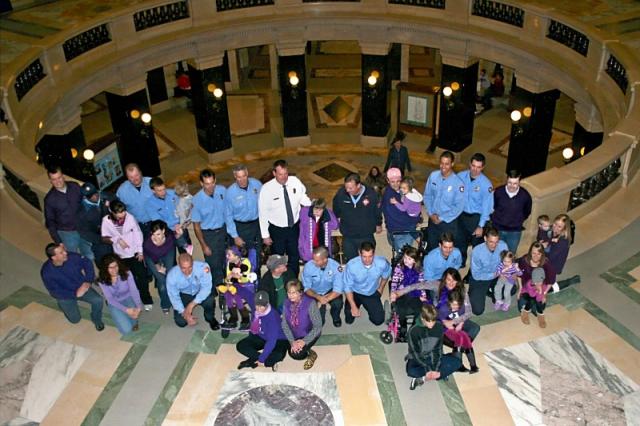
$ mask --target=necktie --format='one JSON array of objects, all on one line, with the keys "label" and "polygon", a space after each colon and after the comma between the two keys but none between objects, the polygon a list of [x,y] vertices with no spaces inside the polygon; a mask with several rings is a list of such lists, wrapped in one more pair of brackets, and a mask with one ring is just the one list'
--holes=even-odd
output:
[{"label": "necktie", "polygon": [[288,227],[292,227],[294,225],[294,221],[292,208],[289,196],[287,190],[286,185],[282,185],[284,193],[285,206],[286,210],[287,216]]}]

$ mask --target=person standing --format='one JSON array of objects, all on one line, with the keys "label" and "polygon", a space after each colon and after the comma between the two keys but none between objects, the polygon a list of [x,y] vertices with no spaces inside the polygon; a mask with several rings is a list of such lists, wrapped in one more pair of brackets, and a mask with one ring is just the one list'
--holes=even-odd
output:
[{"label": "person standing", "polygon": [[417,236],[416,226],[421,220],[421,216],[411,216],[408,212],[398,209],[394,203],[401,201],[402,195],[400,188],[402,180],[402,174],[399,168],[393,167],[386,171],[388,184],[384,189],[381,204],[381,211],[383,215],[387,232],[387,241],[394,251],[394,255],[399,253],[405,245],[412,245]]},{"label": "person standing", "polygon": [[501,240],[499,232],[495,229],[491,228],[486,231],[484,238],[485,242],[475,247],[472,251],[471,264],[469,278],[469,297],[474,315],[481,315],[485,309],[485,300],[489,291],[493,291],[497,278],[495,273],[501,261],[501,252],[508,249],[507,244]]},{"label": "person standing", "polygon": [[58,244],[63,243],[67,250],[81,254],[91,260],[95,259],[91,248],[91,243],[83,238],[78,231],[78,222],[82,199],[81,188],[76,182],[67,182],[59,166],[48,170],[47,173],[52,186],[44,198],[44,208],[45,224],[53,241]]},{"label": "person standing", "polygon": [[101,331],[105,328],[102,319],[103,300],[99,293],[90,286],[96,277],[92,262],[87,258],[76,253],[68,253],[63,243],[51,243],[46,246],[45,251],[48,259],[41,268],[41,277],[45,287],[49,293],[53,297],[69,322],[74,323],[80,322],[81,317],[77,301],[82,301],[91,305],[91,319],[97,331]]},{"label": "person standing", "polygon": [[464,192],[465,188],[463,182],[453,170],[455,155],[449,151],[444,151],[440,156],[440,162],[439,169],[431,173],[425,186],[424,197],[424,202],[429,218],[427,232],[428,248],[430,250],[436,247],[441,234],[445,232],[450,232],[454,237],[454,242],[457,238],[458,228],[458,218],[463,211],[465,199]]},{"label": "person standing", "polygon": [[103,242],[101,236],[101,226],[103,217],[109,214],[109,208],[110,202],[114,201],[113,196],[107,193],[100,193],[92,183],[86,182],[81,187],[83,198],[78,214],[78,231],[83,239],[90,243],[96,265],[99,266],[102,257],[113,252],[111,245]]},{"label": "person standing", "polygon": [[173,189],[167,188],[161,177],[155,177],[150,180],[149,184],[153,194],[148,200],[145,207],[150,220],[149,227],[153,221],[163,221],[174,234],[176,241],[176,246],[182,249],[187,246],[187,239],[186,230],[182,228],[180,221],[176,212],[176,208],[179,198]]},{"label": "person standing", "polygon": [[327,305],[329,305],[334,327],[341,327],[342,323],[340,316],[343,306],[343,285],[342,281],[343,269],[339,263],[330,257],[327,248],[321,246],[313,249],[313,256],[311,260],[304,265],[302,277],[305,293],[316,300],[319,305],[322,322],[324,325]]},{"label": "person standing", "polygon": [[149,225],[150,219],[147,213],[146,206],[148,199],[153,196],[150,184],[151,177],[144,177],[138,165],[134,163],[130,163],[125,166],[125,171],[127,180],[120,185],[116,193],[116,197],[125,204],[128,211],[134,216],[140,227],[145,238],[149,233]]},{"label": "person standing", "polygon": [[386,163],[383,171],[386,172],[391,168],[398,168],[404,176],[405,170],[411,173],[412,171],[408,150],[402,143],[405,138],[404,132],[398,131],[392,141],[390,149],[388,154]]},{"label": "person standing", "polygon": [[474,247],[483,242],[483,230],[485,225],[489,219],[493,209],[494,199],[492,182],[482,173],[486,163],[486,157],[480,153],[475,153],[471,158],[469,165],[469,169],[458,174],[465,187],[465,200],[463,210],[458,220],[458,231],[459,243],[455,245],[461,250],[462,258],[462,266],[466,266],[467,254],[467,250],[470,243]]},{"label": "person standing", "polygon": [[511,170],[508,174],[506,184],[499,187],[494,191],[494,210],[491,216],[492,225],[500,232],[500,237],[507,245],[510,251],[516,254],[520,241],[524,223],[531,213],[532,209],[532,199],[528,191],[520,186],[521,174],[518,170]]},{"label": "person standing", "polygon": [[227,196],[225,201],[226,215],[226,226],[228,234],[233,238],[235,245],[239,247],[246,247],[248,250],[255,249],[259,266],[259,257],[262,251],[262,239],[260,230],[258,204],[262,185],[257,179],[250,177],[246,165],[240,164],[233,167],[233,174],[235,182],[227,188]]},{"label": "person standing", "polygon": [[362,243],[369,242],[375,246],[375,240],[374,233],[382,232],[382,218],[377,195],[374,190],[361,184],[360,176],[356,173],[350,173],[344,179],[344,186],[339,189],[333,199],[333,209],[336,216],[340,221],[340,230],[343,236],[343,253],[347,261],[358,256],[358,250]]},{"label": "person standing", "polygon": [[264,245],[271,246],[273,254],[286,255],[288,259],[288,267],[297,277],[299,272],[299,259],[298,248],[299,228],[298,224],[301,207],[311,205],[311,201],[307,195],[305,186],[296,176],[289,176],[287,162],[283,160],[278,160],[273,163],[272,173],[274,177],[263,186],[259,196],[259,222]]},{"label": "person standing", "polygon": [[392,271],[389,263],[384,257],[375,255],[375,246],[370,242],[363,242],[359,249],[360,256],[352,259],[347,263],[343,277],[344,290],[346,295],[347,303],[345,307],[345,320],[347,324],[352,324],[357,317],[361,316],[360,307],[364,306],[368,313],[369,319],[374,325],[381,325],[384,321],[385,317],[381,299],[384,289]]},{"label": "person standing", "polygon": [[200,171],[200,183],[202,188],[193,198],[192,220],[196,237],[200,243],[205,260],[210,265],[214,287],[224,282],[225,270],[225,250],[227,246],[225,203],[226,189],[221,185],[217,185],[215,172],[207,168]]}]

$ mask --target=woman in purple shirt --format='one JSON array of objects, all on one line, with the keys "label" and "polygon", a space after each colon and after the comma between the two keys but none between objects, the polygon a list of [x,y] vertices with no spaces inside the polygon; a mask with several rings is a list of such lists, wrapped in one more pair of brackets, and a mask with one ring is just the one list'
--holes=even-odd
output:
[{"label": "woman in purple shirt", "polygon": [[169,314],[171,306],[171,302],[168,296],[166,285],[166,277],[168,272],[176,263],[176,242],[173,231],[169,230],[166,223],[159,220],[150,223],[150,235],[145,240],[143,244],[143,253],[145,262],[147,267],[152,274],[155,280],[155,285],[158,291],[160,298],[162,311],[165,315]]},{"label": "woman in purple shirt", "polygon": [[102,258],[99,268],[99,274],[98,281],[108,303],[108,307],[112,318],[116,326],[122,335],[126,335],[138,329],[138,318],[143,306],[132,274],[117,254],[107,254]]}]

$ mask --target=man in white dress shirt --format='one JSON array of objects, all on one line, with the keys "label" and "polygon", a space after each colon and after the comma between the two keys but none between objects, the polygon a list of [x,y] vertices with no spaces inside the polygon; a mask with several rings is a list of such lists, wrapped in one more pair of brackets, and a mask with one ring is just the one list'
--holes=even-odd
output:
[{"label": "man in white dress shirt", "polygon": [[272,171],[274,178],[265,184],[260,191],[259,200],[259,222],[264,245],[271,246],[272,254],[288,255],[288,267],[297,277],[299,270],[299,264],[298,243],[299,229],[298,225],[301,206],[309,206],[311,202],[306,193],[306,186],[295,176],[289,176],[287,161],[278,159],[273,165]]}]

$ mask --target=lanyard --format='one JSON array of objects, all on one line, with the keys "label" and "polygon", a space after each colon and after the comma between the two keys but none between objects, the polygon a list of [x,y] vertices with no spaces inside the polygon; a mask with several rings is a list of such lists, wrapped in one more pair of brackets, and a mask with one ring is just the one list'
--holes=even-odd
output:
[{"label": "lanyard", "polygon": [[354,204],[354,208],[356,208],[358,202],[364,194],[365,193],[365,189],[364,185],[363,185],[360,193],[355,198],[354,196],[349,194],[352,202]]}]

